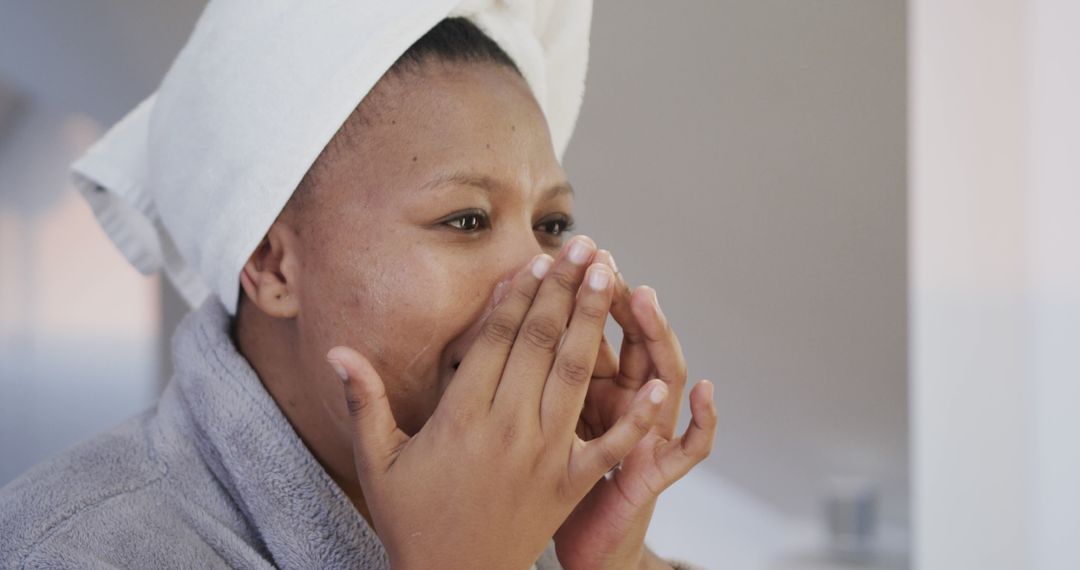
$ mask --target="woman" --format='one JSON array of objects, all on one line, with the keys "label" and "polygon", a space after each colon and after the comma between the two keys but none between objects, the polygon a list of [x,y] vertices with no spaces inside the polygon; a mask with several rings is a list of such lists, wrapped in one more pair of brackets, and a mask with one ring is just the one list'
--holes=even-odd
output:
[{"label": "woman", "polygon": [[[708,454],[717,421],[709,383],[700,383],[690,394],[693,419],[684,436],[673,433],[687,372],[678,343],[649,288],[629,289],[610,254],[582,235],[568,240],[573,193],[559,163],[545,114],[516,60],[472,22],[485,22],[483,10],[443,20],[417,39],[374,84],[317,156],[255,247],[247,247],[241,270],[222,280],[205,260],[234,244],[211,224],[195,246],[174,220],[203,206],[158,199],[164,240],[171,240],[202,282],[222,285],[183,320],[173,339],[174,376],[155,409],[36,468],[0,492],[0,563],[5,566],[384,568],[608,568],[669,567],[642,543],[657,495]],[[609,312],[625,330],[619,357],[602,337]],[[233,212],[236,226],[258,225],[259,205]],[[154,116],[169,116],[168,88],[179,74],[166,77]],[[212,2],[192,39],[215,31]],[[182,288],[192,273],[169,272]]]}]

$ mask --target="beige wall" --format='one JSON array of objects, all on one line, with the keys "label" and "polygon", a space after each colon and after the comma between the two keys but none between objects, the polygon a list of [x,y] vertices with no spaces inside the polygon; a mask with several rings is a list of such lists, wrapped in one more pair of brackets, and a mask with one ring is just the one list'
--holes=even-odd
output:
[{"label": "beige wall", "polygon": [[665,3],[625,0],[596,2],[588,89],[579,125],[565,162],[578,193],[579,228],[613,251],[621,269],[634,282],[653,285],[679,333],[695,378],[708,377],[716,381],[721,428],[709,468],[791,515],[814,514],[817,496],[831,475],[863,475],[882,483],[890,519],[906,518],[905,95],[905,3],[897,0],[702,0]]}]

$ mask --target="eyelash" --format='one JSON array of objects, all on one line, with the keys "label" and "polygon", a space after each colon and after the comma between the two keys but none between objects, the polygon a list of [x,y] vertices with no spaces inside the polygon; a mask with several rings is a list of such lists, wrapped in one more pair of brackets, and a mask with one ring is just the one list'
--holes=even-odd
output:
[{"label": "eyelash", "polygon": [[[463,233],[471,233],[481,230],[490,229],[491,225],[489,216],[484,211],[474,210],[454,214],[441,223]],[[558,229],[554,231],[545,231],[549,236],[559,237],[573,229],[574,225],[572,218],[561,214],[544,220],[537,224],[537,228],[545,226],[558,225]],[[456,225],[455,222],[465,222],[469,220],[473,222]]]}]

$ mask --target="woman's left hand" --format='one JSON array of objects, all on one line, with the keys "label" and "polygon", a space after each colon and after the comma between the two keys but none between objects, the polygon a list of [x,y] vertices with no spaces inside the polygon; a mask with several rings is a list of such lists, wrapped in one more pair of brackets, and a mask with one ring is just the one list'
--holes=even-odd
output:
[{"label": "woman's left hand", "polygon": [[578,435],[586,441],[602,435],[626,412],[639,388],[650,379],[658,377],[667,383],[669,391],[653,429],[608,477],[601,478],[560,527],[554,537],[557,555],[561,565],[568,570],[614,568],[649,568],[661,562],[644,547],[644,538],[659,494],[707,456],[711,450],[717,422],[712,383],[700,381],[690,392],[691,423],[683,435],[676,437],[675,431],[687,376],[686,364],[678,340],[658,305],[655,291],[645,286],[631,290],[616,268],[609,252],[600,251],[594,261],[608,263],[617,274],[611,313],[624,332],[619,357],[604,339],[578,426]]}]

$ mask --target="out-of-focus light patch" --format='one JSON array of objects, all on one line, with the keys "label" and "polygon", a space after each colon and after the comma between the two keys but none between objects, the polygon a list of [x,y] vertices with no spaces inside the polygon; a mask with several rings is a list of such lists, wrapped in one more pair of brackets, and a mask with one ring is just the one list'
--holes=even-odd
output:
[{"label": "out-of-focus light patch", "polygon": [[12,211],[0,209],[0,334],[8,334],[21,328],[21,324],[29,320],[24,311],[24,306],[15,292],[19,291],[23,274],[25,251],[21,245],[23,224],[23,220]]},{"label": "out-of-focus light patch", "polygon": [[[68,182],[68,189],[46,211],[27,216],[16,211],[0,211],[0,304],[0,335],[16,334],[37,337],[99,337],[145,339],[158,334],[160,322],[157,276],[147,278],[131,267],[97,223],[91,209]],[[57,134],[59,155],[47,160],[63,173],[60,179],[71,181],[66,166],[99,137],[103,128],[92,119],[82,115],[74,115],[65,120]],[[43,176],[37,179],[53,181],[57,178]]]},{"label": "out-of-focus light patch", "polygon": [[61,137],[73,160],[91,146],[104,133],[100,124],[92,118],[85,115],[77,114],[68,118],[64,123],[61,133]]},{"label": "out-of-focus light patch", "polygon": [[25,126],[2,149],[0,172],[0,287],[0,425],[0,486],[47,457],[146,408],[157,394],[160,340],[157,278],[145,278],[129,265],[95,220],[92,210],[71,184],[70,164],[101,132],[100,126],[84,116],[57,116],[46,110],[27,116]]},{"label": "out-of-focus light patch", "polygon": [[157,334],[159,323],[157,276],[147,278],[131,267],[98,225],[88,205],[73,191],[68,193],[41,222],[37,230],[37,248],[34,271],[36,291],[34,295],[37,308],[34,325],[46,336],[75,336],[96,335],[143,338]]}]

